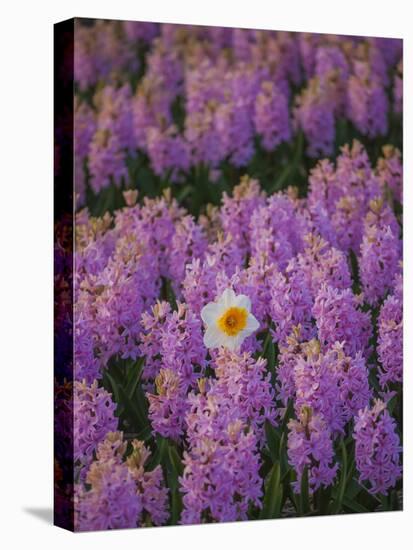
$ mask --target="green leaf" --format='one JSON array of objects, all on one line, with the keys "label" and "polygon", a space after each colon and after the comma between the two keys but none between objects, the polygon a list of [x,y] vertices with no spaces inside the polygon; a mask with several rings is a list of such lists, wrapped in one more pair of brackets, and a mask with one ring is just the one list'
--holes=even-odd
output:
[{"label": "green leaf", "polygon": [[184,467],[183,466],[181,458],[178,453],[175,447],[176,446],[169,446],[168,451],[169,457],[172,467],[173,470],[177,478],[181,476],[183,472]]},{"label": "green leaf", "polygon": [[146,426],[141,430],[140,430],[136,436],[136,440],[137,439],[141,441],[148,441],[152,436],[151,428],[149,424]]},{"label": "green leaf", "polygon": [[373,385],[374,390],[378,393],[380,394],[381,390],[381,388],[376,376],[372,369],[369,374],[369,382],[372,387]]},{"label": "green leaf", "polygon": [[284,480],[290,471],[291,469],[288,463],[288,458],[286,446],[286,433],[282,432],[280,440],[279,452],[281,468],[282,475],[282,479]]},{"label": "green leaf", "polygon": [[177,310],[177,304],[175,294],[173,290],[172,285],[170,280],[166,278],[162,278],[162,290],[161,292],[164,299],[170,304],[171,308],[175,311]]},{"label": "green leaf", "polygon": [[[292,479],[290,479],[290,483],[286,483],[286,490],[289,498],[296,512],[298,513],[299,509],[299,504],[298,499],[296,494],[292,488],[291,483]],[[291,473],[292,475],[292,470]]]},{"label": "green leaf", "polygon": [[270,337],[270,339],[268,343],[266,353],[264,357],[266,358],[267,362],[267,368],[268,370],[271,374],[272,384],[274,385],[276,377],[275,362],[276,364],[276,352],[274,343]]},{"label": "green leaf", "polygon": [[342,459],[340,478],[337,497],[333,505],[332,512],[334,514],[338,514],[341,510],[342,504],[345,492],[346,487],[347,473],[347,463],[348,465],[347,457],[347,453],[345,445],[342,440],[340,446],[341,447]]},{"label": "green leaf", "polygon": [[321,486],[316,492],[314,499],[316,503],[317,510],[320,515],[328,515],[330,512],[330,503],[331,499],[332,487],[331,486],[325,487]]},{"label": "green leaf", "polygon": [[384,511],[388,511],[391,509],[390,504],[390,500],[388,496],[386,495],[380,495],[380,498],[383,512]]},{"label": "green leaf", "polygon": [[352,270],[353,280],[355,285],[359,285],[359,269],[357,257],[355,253],[352,249],[350,249],[349,254],[351,270]]},{"label": "green leaf", "polygon": [[292,416],[294,411],[294,407],[293,400],[289,398],[288,402],[281,425],[281,431],[285,431],[285,430],[287,426],[288,422]]},{"label": "green leaf", "polygon": [[174,445],[170,445],[168,448],[168,456],[170,469],[168,467],[168,483],[171,494],[171,511],[170,524],[174,525],[178,523],[183,507],[181,494],[179,490],[179,478],[183,473],[183,466],[182,461]]},{"label": "green leaf", "polygon": [[140,381],[144,367],[145,357],[141,357],[140,359],[129,368],[128,376],[128,380],[126,388],[126,392],[131,400],[132,399],[138,385]]},{"label": "green leaf", "polygon": [[356,498],[360,493],[363,489],[362,488],[359,484],[356,479],[352,479],[348,484],[345,493],[345,497],[346,497],[351,500]]},{"label": "green leaf", "polygon": [[184,186],[177,195],[177,202],[181,204],[188,196],[192,194],[193,190],[193,188],[189,185]]},{"label": "green leaf", "polygon": [[387,410],[388,410],[390,415],[393,415],[395,407],[397,403],[398,399],[398,395],[396,393],[387,403]]},{"label": "green leaf", "polygon": [[160,436],[159,435],[156,439],[157,448],[146,468],[150,471],[154,470],[158,465],[162,463],[167,452],[168,444],[168,440]]},{"label": "green leaf", "polygon": [[107,369],[106,369],[104,373],[104,377],[108,380],[111,387],[113,396],[115,401],[117,405],[117,409],[116,411],[118,416],[122,415],[124,411],[124,406],[121,399],[120,389],[121,387],[115,380],[113,376],[111,375]]},{"label": "green leaf", "polygon": [[400,509],[400,505],[398,499],[398,495],[396,490],[392,490],[389,496],[389,505],[390,505],[389,509],[393,511],[398,510]]},{"label": "green leaf", "polygon": [[267,443],[268,449],[269,449],[271,458],[274,464],[279,457],[280,441],[280,437],[277,431],[271,423],[267,419],[264,425]]},{"label": "green leaf", "polygon": [[369,510],[359,503],[357,501],[349,499],[348,497],[344,497],[343,500],[343,505],[350,510],[354,512],[362,513],[366,513],[370,511]]},{"label": "green leaf", "polygon": [[132,401],[137,404],[136,405],[139,411],[142,418],[146,421],[146,420],[148,416],[148,404],[146,396],[141,386],[139,385],[138,385],[135,390],[135,394],[132,399]]},{"label": "green leaf", "polygon": [[178,488],[171,490],[171,515],[169,520],[171,525],[177,525],[179,521],[181,514],[183,506],[182,501],[182,497]]},{"label": "green leaf", "polygon": [[299,497],[299,503],[300,515],[305,515],[310,511],[309,492],[308,469],[306,465],[301,478],[301,491]]},{"label": "green leaf", "polygon": [[[347,494],[353,484],[356,484],[358,487],[358,484],[353,480],[353,476],[355,472],[355,464],[354,453],[353,451],[353,456],[350,461],[350,466],[349,464],[346,482],[347,490],[346,488],[346,492]],[[350,455],[351,457],[351,452]]]},{"label": "green leaf", "polygon": [[263,507],[260,514],[260,519],[268,519],[280,517],[283,495],[283,486],[281,482],[281,470],[279,462],[275,463],[267,477],[265,492],[263,503]]},{"label": "green leaf", "polygon": [[143,429],[148,423],[147,419],[142,413],[138,407],[136,402],[130,398],[123,387],[119,385],[119,395],[122,402],[125,408],[125,412],[128,416],[128,417],[138,429]]},{"label": "green leaf", "polygon": [[288,164],[281,173],[280,175],[276,180],[273,185],[269,186],[268,193],[271,194],[282,189],[283,188],[285,183],[291,174],[294,168],[293,164]]},{"label": "green leaf", "polygon": [[268,330],[266,334],[265,339],[263,345],[262,356],[266,357],[268,347],[271,341],[271,334],[269,330]]}]

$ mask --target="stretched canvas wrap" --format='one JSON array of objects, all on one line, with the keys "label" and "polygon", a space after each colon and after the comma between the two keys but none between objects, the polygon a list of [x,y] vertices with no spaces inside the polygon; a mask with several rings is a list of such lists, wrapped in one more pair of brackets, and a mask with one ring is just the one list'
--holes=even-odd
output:
[{"label": "stretched canvas wrap", "polygon": [[74,19],[55,25],[55,524],[72,530],[81,531],[401,510],[402,506],[402,201],[402,40],[395,39],[104,20]]}]

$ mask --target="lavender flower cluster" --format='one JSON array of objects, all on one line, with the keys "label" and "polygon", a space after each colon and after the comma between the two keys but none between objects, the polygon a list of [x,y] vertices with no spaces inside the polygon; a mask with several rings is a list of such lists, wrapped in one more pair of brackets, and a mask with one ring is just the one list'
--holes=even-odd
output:
[{"label": "lavender flower cluster", "polygon": [[[56,418],[58,433],[71,431],[65,423],[68,409],[73,416],[75,528],[80,530],[244,520],[289,515],[395,509],[401,494],[403,341],[402,228],[402,154],[389,137],[389,127],[401,112],[401,41],[217,28],[100,21],[89,27],[78,23],[75,56],[75,173],[77,201],[73,281],[74,387],[61,386]],[[239,349],[207,348],[201,310],[228,289],[248,297],[260,329],[246,337]],[[304,136],[306,151],[294,162],[289,148],[282,153],[299,168],[275,189],[256,176],[255,163],[300,140]],[[123,204],[108,201],[98,216],[93,209],[102,189],[123,190]],[[356,136],[337,150],[337,135],[344,120]],[[162,183],[155,191],[144,187],[148,171]]]}]

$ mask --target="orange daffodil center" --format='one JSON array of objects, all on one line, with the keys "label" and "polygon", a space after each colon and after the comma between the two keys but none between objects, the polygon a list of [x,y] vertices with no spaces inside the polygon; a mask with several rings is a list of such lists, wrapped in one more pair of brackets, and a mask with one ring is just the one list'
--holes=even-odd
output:
[{"label": "orange daffodil center", "polygon": [[204,343],[206,347],[211,348],[225,347],[231,350],[237,350],[245,339],[259,328],[259,323],[251,312],[251,303],[248,297],[244,295],[236,295],[232,289],[226,289],[216,302],[211,302],[204,307],[201,312],[201,317],[205,325]]},{"label": "orange daffodil center", "polygon": [[229,336],[236,336],[241,330],[245,329],[247,323],[248,311],[244,308],[234,307],[230,307],[217,321],[218,328],[224,332]]}]

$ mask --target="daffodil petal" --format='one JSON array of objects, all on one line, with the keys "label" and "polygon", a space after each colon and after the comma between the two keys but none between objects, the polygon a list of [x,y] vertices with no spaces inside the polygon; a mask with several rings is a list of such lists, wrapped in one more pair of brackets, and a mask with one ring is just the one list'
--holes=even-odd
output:
[{"label": "daffodil petal", "polygon": [[249,298],[245,295],[240,295],[236,296],[235,301],[235,305],[240,308],[245,308],[249,313],[251,309],[251,302]]},{"label": "daffodil petal", "polygon": [[231,288],[226,288],[228,289],[225,289],[220,298],[219,302],[221,302],[226,309],[235,305],[236,300],[236,296],[234,292]]},{"label": "daffodil petal", "polygon": [[219,330],[215,325],[211,325],[213,326],[209,326],[205,332],[203,342],[204,340],[204,345],[208,348],[215,348],[221,346],[219,345],[223,345],[223,341],[222,334]]},{"label": "daffodil petal", "polygon": [[[204,343],[207,348],[216,348],[222,346],[234,351],[238,350],[244,340],[259,328],[259,323],[255,317],[250,312],[251,306],[251,302],[248,296],[242,294],[237,296],[232,288],[225,289],[217,300],[204,306],[201,311],[201,317],[205,325]],[[240,326],[234,328],[237,330],[230,330],[236,322],[240,322]],[[233,324],[226,325],[227,320]]]},{"label": "daffodil petal", "polygon": [[226,339],[225,346],[232,351],[237,351],[240,347],[242,343],[246,336],[243,334],[244,330],[237,335],[233,337],[229,337]]},{"label": "daffodil petal", "polygon": [[225,345],[225,347],[231,351],[235,351],[239,345],[238,342],[238,338],[236,337],[229,337],[226,341],[224,345]]},{"label": "daffodil petal", "polygon": [[254,332],[258,329],[260,325],[258,321],[255,317],[254,315],[250,314],[249,315],[247,319],[247,322],[246,326],[244,330],[249,332],[250,334]]},{"label": "daffodil petal", "polygon": [[201,318],[206,325],[210,325],[214,324],[221,311],[219,304],[212,302],[204,306],[201,311]]}]

